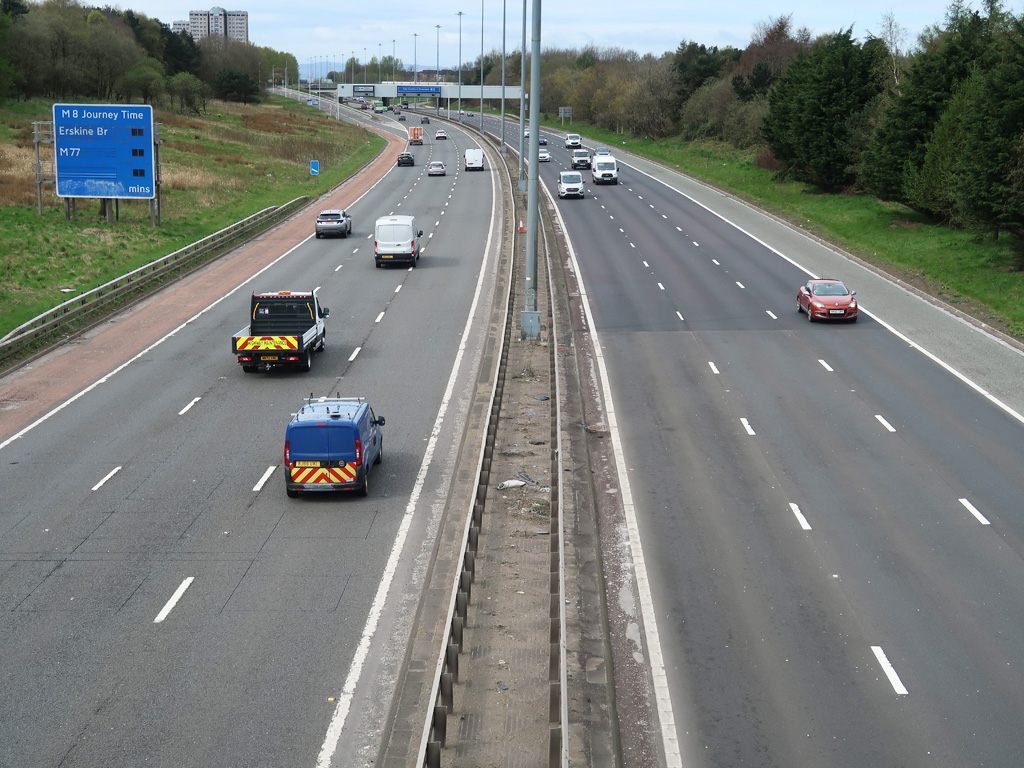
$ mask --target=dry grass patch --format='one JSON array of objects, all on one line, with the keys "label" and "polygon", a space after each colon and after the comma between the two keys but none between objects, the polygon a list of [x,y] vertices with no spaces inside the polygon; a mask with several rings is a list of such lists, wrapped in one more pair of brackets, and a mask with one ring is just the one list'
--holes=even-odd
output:
[{"label": "dry grass patch", "polygon": [[244,128],[268,133],[282,133],[294,135],[300,133],[303,127],[302,122],[308,123],[308,120],[298,121],[293,114],[281,113],[268,114],[262,113],[242,116],[242,124]]}]

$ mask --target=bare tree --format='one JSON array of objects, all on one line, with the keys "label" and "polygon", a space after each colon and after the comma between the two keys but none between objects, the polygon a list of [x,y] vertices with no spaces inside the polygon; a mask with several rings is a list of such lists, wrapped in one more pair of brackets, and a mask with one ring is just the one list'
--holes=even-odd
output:
[{"label": "bare tree", "polygon": [[894,12],[890,10],[882,18],[881,33],[876,36],[885,43],[888,53],[887,62],[888,66],[886,74],[891,80],[893,90],[898,96],[906,62],[904,45],[907,35],[905,28],[897,22]]}]

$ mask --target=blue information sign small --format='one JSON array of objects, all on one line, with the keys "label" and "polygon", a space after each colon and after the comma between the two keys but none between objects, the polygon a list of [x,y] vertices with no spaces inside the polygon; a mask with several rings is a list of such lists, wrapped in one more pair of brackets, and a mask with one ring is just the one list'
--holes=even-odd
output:
[{"label": "blue information sign small", "polygon": [[315,176],[319,174],[319,161],[315,160],[310,160],[310,173]]},{"label": "blue information sign small", "polygon": [[53,104],[56,192],[59,197],[150,199],[156,197],[156,172],[152,107],[148,105]]}]

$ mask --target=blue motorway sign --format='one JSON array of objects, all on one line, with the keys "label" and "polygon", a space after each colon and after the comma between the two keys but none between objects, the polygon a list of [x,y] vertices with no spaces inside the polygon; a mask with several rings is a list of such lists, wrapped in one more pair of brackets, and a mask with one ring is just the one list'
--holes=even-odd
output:
[{"label": "blue motorway sign", "polygon": [[53,115],[55,147],[56,194],[62,197],[153,199],[156,195],[156,173],[152,108],[148,105],[53,104]]},{"label": "blue motorway sign", "polygon": [[416,85],[410,86],[402,85],[398,85],[397,90],[399,94],[440,94],[440,86],[436,85]]}]

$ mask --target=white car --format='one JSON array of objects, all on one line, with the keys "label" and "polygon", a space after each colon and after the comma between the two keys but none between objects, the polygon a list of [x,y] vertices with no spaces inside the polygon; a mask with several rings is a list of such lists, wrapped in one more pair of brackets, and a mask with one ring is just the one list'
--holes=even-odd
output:
[{"label": "white car", "polygon": [[565,149],[577,149],[582,147],[581,135],[574,133],[566,134],[565,141]]},{"label": "white car", "polygon": [[438,129],[435,133],[435,140],[447,140],[448,137],[446,131],[442,129]]},{"label": "white car", "polygon": [[539,148],[538,155],[538,162],[546,162],[550,161],[550,152],[545,148]]},{"label": "white car", "polygon": [[584,198],[584,186],[582,174],[578,171],[560,171],[557,189],[559,198],[574,197]]},{"label": "white car", "polygon": [[446,175],[446,168],[443,162],[437,161],[433,161],[428,164],[427,170],[428,176],[442,176]]}]

